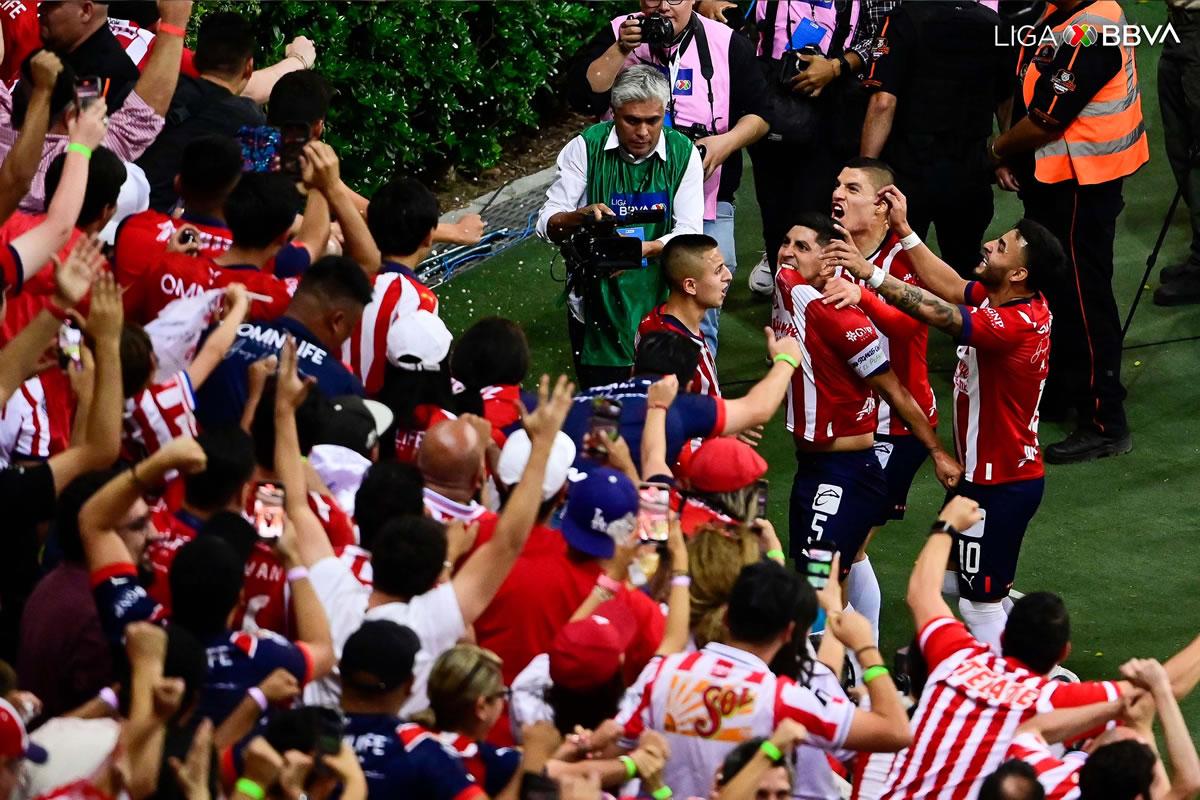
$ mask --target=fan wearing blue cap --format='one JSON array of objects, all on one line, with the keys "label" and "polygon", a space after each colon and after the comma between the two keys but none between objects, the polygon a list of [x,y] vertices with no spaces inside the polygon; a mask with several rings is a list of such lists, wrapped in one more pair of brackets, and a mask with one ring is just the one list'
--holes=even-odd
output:
[{"label": "fan wearing blue cap", "polygon": [[580,478],[571,485],[562,525],[563,534],[569,546],[594,558],[605,559],[613,557],[617,543],[628,543],[636,533],[638,498],[637,488],[625,474],[608,467],[600,467],[585,473],[576,473]]}]

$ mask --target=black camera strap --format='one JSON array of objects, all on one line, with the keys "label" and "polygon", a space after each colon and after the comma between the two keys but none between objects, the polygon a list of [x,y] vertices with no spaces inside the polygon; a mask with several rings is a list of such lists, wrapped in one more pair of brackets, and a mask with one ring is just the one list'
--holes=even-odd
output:
[{"label": "black camera strap", "polygon": [[715,103],[712,82],[714,71],[706,34],[698,16],[694,12],[689,24],[693,28],[700,64],[701,74],[705,80],[707,88],[707,97],[710,108],[710,133],[716,135]]}]

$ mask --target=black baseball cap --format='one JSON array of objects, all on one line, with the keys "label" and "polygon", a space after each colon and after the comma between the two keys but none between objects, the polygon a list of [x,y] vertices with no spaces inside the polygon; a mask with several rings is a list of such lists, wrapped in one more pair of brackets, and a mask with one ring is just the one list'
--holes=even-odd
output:
[{"label": "black baseball cap", "polygon": [[361,627],[348,638],[343,648],[339,668],[342,684],[366,693],[382,693],[397,688],[412,678],[415,658],[421,647],[419,637],[409,628],[388,620],[371,620],[363,623]]},{"label": "black baseball cap", "polygon": [[344,447],[369,458],[370,452],[383,432],[392,424],[393,414],[387,406],[377,401],[364,399],[353,395],[345,395],[331,399],[325,420],[322,423],[318,444],[329,444]]}]

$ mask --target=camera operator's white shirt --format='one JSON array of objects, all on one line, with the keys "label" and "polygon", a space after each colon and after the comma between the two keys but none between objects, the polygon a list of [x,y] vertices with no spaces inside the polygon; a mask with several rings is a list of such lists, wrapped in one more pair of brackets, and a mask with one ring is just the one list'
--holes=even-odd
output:
[{"label": "camera operator's white shirt", "polygon": [[[576,136],[565,145],[557,158],[557,178],[547,191],[547,200],[539,213],[536,229],[539,236],[546,238],[549,219],[557,213],[572,212],[587,205],[587,181],[588,165],[587,146],[582,136]],[[693,148],[683,178],[671,202],[672,224],[670,232],[657,239],[664,244],[676,235],[683,233],[703,233],[704,195],[704,177],[702,163],[697,150]],[[655,157],[666,159],[665,135],[661,133],[654,149],[649,155],[633,161],[637,163]],[[620,144],[614,126],[605,144],[605,151],[617,150]]]}]

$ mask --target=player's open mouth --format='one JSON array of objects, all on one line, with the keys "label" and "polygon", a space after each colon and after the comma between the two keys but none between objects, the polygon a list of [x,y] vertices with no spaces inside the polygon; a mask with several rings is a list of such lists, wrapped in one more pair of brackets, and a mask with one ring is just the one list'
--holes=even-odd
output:
[{"label": "player's open mouth", "polygon": [[833,202],[831,209],[831,213],[834,219],[840,219],[844,217],[845,212],[845,208],[840,202]]}]

